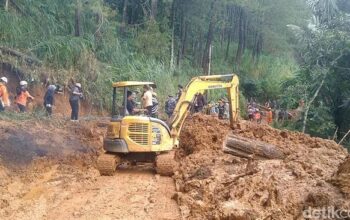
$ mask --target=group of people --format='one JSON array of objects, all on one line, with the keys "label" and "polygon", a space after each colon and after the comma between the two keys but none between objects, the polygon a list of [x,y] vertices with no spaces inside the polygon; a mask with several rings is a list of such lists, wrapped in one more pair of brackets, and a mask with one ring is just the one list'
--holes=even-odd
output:
[{"label": "group of people", "polygon": [[[34,97],[27,91],[28,83],[25,81],[20,81],[19,85],[16,89],[16,94],[14,100],[14,101],[18,108],[19,112],[26,112],[28,99],[29,100],[34,100]],[[0,112],[5,111],[5,107],[6,108],[10,107],[11,103],[10,101],[8,87],[7,89],[8,79],[5,77],[1,77],[0,80]]]},{"label": "group of people", "polygon": [[[176,94],[176,96],[170,95],[168,95],[168,98],[165,103],[165,111],[169,118],[170,118],[174,111],[177,103],[180,99],[181,96],[183,92],[183,87],[182,85],[178,85],[178,91]],[[202,112],[207,103],[205,96],[201,93],[199,92],[195,95],[193,109],[193,113],[195,113]]]},{"label": "group of people", "polygon": [[256,121],[257,123],[261,123],[262,119],[262,116],[259,108],[253,107],[252,105],[248,105],[248,119],[251,121]]},{"label": "group of people", "polygon": [[[70,92],[69,101],[71,109],[71,121],[76,122],[78,121],[79,115],[79,103],[81,99],[83,99],[82,85],[79,83],[75,83],[74,85],[68,88]],[[46,110],[48,116],[51,116],[53,111],[54,101],[55,94],[59,93],[63,92],[62,91],[59,85],[50,85],[47,87],[46,94],[45,92],[43,103]]]},{"label": "group of people", "polygon": [[[21,80],[15,92],[14,103],[17,105],[18,111],[22,113],[27,111],[27,105],[29,100],[34,100],[34,97],[29,93],[28,88],[28,81]],[[70,89],[70,95],[69,100],[71,108],[71,121],[78,121],[79,109],[79,101],[83,98],[82,87],[80,83],[75,83]],[[48,116],[51,116],[53,111],[54,99],[55,94],[60,92],[60,86],[56,85],[49,85],[44,96],[43,100],[43,104]],[[5,108],[9,108],[11,104],[10,99],[8,88],[7,86],[8,82],[8,78],[4,77],[0,77],[0,112],[5,111]]]},{"label": "group of people", "polygon": [[268,124],[272,124],[273,120],[273,113],[271,107],[267,106],[265,106],[266,111],[260,111],[257,104],[254,102],[250,103],[249,103],[247,108],[248,110],[248,118],[250,121],[254,121],[260,124],[262,121],[263,116],[265,116],[266,117],[266,121]]},{"label": "group of people", "polygon": [[210,111],[206,114],[209,114],[213,116],[217,116],[220,119],[228,119],[229,117],[229,104],[227,99],[226,98],[223,98],[219,99],[217,103],[216,103],[212,101],[208,106],[208,111]]},{"label": "group of people", "polygon": [[[213,102],[213,101],[208,104],[205,95],[199,92],[195,95],[195,96],[193,104],[192,113],[194,113],[205,112],[206,114],[214,116],[219,118],[220,119],[228,119],[229,117],[229,104],[227,98],[223,98],[219,99],[217,103]],[[177,96],[169,95],[167,100],[165,104],[165,111],[169,118],[172,115],[175,109],[176,105],[179,100],[181,96],[183,91],[183,87],[180,85],[178,85],[178,91],[176,95]]]},{"label": "group of people", "polygon": [[[141,97],[141,102],[136,102],[138,91],[127,91],[127,98],[126,109],[128,115],[134,115],[143,113],[149,117],[158,118],[159,110],[159,102],[157,97],[157,93],[155,91],[155,87],[148,85],[143,85],[143,92],[140,97]],[[165,103],[164,108],[166,115],[170,118],[174,111],[176,107],[177,102],[179,101],[181,96],[183,92],[183,88],[182,85],[178,85],[178,90],[175,96],[173,95],[169,95]],[[195,112],[201,112],[206,104],[206,100],[203,94],[197,92],[195,99],[193,108]],[[136,107],[138,106],[143,106],[140,108]]]},{"label": "group of people", "polygon": [[137,92],[127,91],[127,101],[126,106],[127,114],[129,115],[133,115],[141,113],[145,113],[148,117],[158,118],[158,113],[159,103],[157,97],[157,95],[154,88],[149,85],[144,85],[143,88],[143,92],[141,96],[142,104],[143,108],[137,108],[138,103],[136,101]]}]

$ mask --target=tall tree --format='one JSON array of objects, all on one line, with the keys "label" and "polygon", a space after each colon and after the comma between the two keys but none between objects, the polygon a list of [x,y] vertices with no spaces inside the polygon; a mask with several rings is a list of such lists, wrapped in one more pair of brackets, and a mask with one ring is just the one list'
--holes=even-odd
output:
[{"label": "tall tree", "polygon": [[81,13],[82,7],[81,0],[76,0],[75,11],[75,36],[79,37],[82,36],[82,30],[81,17]]},{"label": "tall tree", "polygon": [[5,11],[8,11],[9,4],[9,0],[5,0],[5,4],[4,7]]},{"label": "tall tree", "polygon": [[122,16],[122,20],[120,30],[123,34],[125,32],[125,28],[127,24],[127,20],[128,14],[127,15],[128,0],[124,0],[123,7]]},{"label": "tall tree", "polygon": [[239,16],[238,35],[238,42],[236,55],[235,60],[237,67],[236,69],[239,71],[241,62],[244,49],[245,33],[244,35],[245,29],[245,12],[244,8],[240,7],[239,10]]},{"label": "tall tree", "polygon": [[151,20],[155,20],[156,16],[157,16],[158,4],[158,0],[151,0],[151,5],[150,16]]},{"label": "tall tree", "polygon": [[211,50],[212,43],[214,39],[214,31],[216,19],[216,6],[217,0],[213,0],[211,4],[210,11],[208,32],[207,32],[205,49],[204,52],[202,62],[203,73],[208,74],[210,74],[209,71],[210,54]]}]

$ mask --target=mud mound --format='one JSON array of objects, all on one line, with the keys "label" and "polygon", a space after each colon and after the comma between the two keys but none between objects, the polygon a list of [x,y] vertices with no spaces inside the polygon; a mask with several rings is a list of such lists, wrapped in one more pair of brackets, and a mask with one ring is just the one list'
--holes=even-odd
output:
[{"label": "mud mound", "polygon": [[339,186],[343,192],[349,196],[350,198],[350,155],[345,162],[339,166],[339,169],[335,176],[333,180],[335,185]]},{"label": "mud mound", "polygon": [[[209,116],[196,115],[186,121],[180,141],[181,148],[180,152],[181,162],[179,170],[174,176],[178,193],[175,197],[185,218],[200,219],[302,219],[303,212],[309,208],[337,207],[336,209],[346,208],[350,205],[338,188],[329,182],[333,174],[337,171],[338,167],[346,158],[347,152],[332,141],[315,138],[300,133],[276,130],[268,126],[245,122],[236,125],[235,129],[231,130],[226,122],[223,122]],[[287,157],[283,160],[249,160],[222,153],[222,141],[228,132],[276,145]]]},{"label": "mud mound", "polygon": [[222,144],[223,140],[230,129],[229,127],[229,123],[225,121],[209,116],[197,114],[187,120],[185,124],[185,128],[181,133],[180,140],[182,153],[188,155],[205,149],[210,150],[219,150],[222,148]]}]

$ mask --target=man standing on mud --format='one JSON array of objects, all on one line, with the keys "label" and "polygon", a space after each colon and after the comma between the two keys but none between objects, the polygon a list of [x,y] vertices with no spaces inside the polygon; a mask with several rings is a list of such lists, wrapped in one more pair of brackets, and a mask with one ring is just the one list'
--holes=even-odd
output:
[{"label": "man standing on mud", "polygon": [[8,83],[8,79],[5,77],[1,77],[0,80],[0,112],[4,111],[5,109],[5,105],[6,107],[10,106],[10,103],[9,96],[6,84]]},{"label": "man standing on mud", "polygon": [[75,83],[74,87],[71,91],[70,99],[69,100],[72,111],[71,112],[71,121],[78,121],[79,109],[79,100],[83,98],[83,95],[81,85],[80,83]]},{"label": "man standing on mud", "polygon": [[201,112],[202,112],[203,108],[207,103],[206,104],[206,100],[203,94],[199,93],[197,93],[195,101],[195,104],[194,109],[196,113]]},{"label": "man standing on mud", "polygon": [[56,86],[54,85],[49,85],[45,94],[44,99],[44,106],[47,112],[47,115],[50,116],[52,115],[52,110],[54,102],[54,97],[56,89]]},{"label": "man standing on mud", "polygon": [[168,118],[170,118],[174,111],[176,106],[176,99],[172,96],[174,95],[168,95],[168,98],[165,104],[165,111],[168,116]]},{"label": "man standing on mud", "polygon": [[179,84],[178,87],[178,93],[176,95],[176,102],[179,100],[182,94],[183,90],[183,86]]},{"label": "man standing on mud", "polygon": [[28,99],[34,100],[34,97],[30,95],[30,94],[27,89],[28,83],[25,81],[20,81],[20,87],[18,87],[16,93],[17,93],[16,98],[16,102],[19,109],[21,113],[22,113],[26,112],[26,108]]},{"label": "man standing on mud", "polygon": [[269,109],[268,107],[267,116],[267,122],[268,124],[272,124],[273,120],[273,114],[270,107]]},{"label": "man standing on mud", "polygon": [[149,85],[144,85],[143,90],[144,88],[144,93],[142,98],[143,102],[143,107],[147,110],[147,114],[150,118],[152,115],[152,106],[153,108],[152,95],[153,97],[152,91]]}]

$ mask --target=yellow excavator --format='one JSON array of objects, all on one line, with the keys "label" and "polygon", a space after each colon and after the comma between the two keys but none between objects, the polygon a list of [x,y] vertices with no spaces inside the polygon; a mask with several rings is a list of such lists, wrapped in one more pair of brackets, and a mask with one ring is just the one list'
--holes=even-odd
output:
[{"label": "yellow excavator", "polygon": [[179,144],[179,138],[182,126],[187,116],[190,112],[196,98],[196,94],[209,90],[220,89],[226,89],[228,97],[230,109],[230,121],[231,127],[238,120],[239,108],[239,90],[238,92],[239,80],[235,74],[223,75],[200,76],[193,78],[184,89],[178,101],[174,111],[168,122],[168,124],[161,120],[143,115],[129,115],[126,107],[128,93],[135,91],[136,87],[141,87],[145,85],[154,86],[155,84],[151,82],[138,82],[130,81],[113,83],[113,94],[112,117],[107,129],[107,134],[103,142],[104,154],[100,155],[97,161],[97,166],[101,175],[113,175],[119,165],[124,162],[149,162],[154,163],[157,174],[169,176],[173,174],[176,163],[173,149],[177,148]]}]

